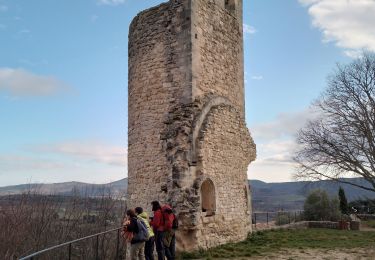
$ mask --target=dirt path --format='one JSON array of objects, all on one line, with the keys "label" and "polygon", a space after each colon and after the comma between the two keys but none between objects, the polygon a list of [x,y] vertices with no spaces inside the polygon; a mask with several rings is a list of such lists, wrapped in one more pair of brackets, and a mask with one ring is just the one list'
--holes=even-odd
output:
[{"label": "dirt path", "polygon": [[236,258],[237,260],[254,259],[258,260],[262,259],[283,260],[305,260],[309,259],[320,260],[363,260],[375,260],[375,244],[373,248],[364,248],[342,249],[288,249],[283,249],[276,253],[268,254],[261,256],[246,258]]}]

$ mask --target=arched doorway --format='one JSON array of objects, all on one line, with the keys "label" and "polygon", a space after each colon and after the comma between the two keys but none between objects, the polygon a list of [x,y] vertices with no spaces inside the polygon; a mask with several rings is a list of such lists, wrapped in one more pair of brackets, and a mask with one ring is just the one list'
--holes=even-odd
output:
[{"label": "arched doorway", "polygon": [[202,212],[206,213],[205,217],[206,216],[211,216],[215,215],[216,209],[216,199],[215,188],[214,184],[211,179],[207,179],[202,183],[201,188],[201,198]]}]

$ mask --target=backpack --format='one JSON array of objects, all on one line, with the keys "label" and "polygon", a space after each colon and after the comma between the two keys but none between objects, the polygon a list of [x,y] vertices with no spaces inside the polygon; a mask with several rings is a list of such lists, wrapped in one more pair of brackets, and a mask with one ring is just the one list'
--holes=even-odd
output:
[{"label": "backpack", "polygon": [[146,224],[145,225],[144,221],[137,219],[136,222],[137,220],[138,233],[134,233],[134,235],[133,240],[139,242],[144,242],[148,240],[149,238],[149,233],[147,229]]},{"label": "backpack", "polygon": [[176,230],[177,228],[178,230],[179,224],[178,219],[175,214],[174,215],[173,213],[174,217],[172,225],[172,229]]},{"label": "backpack", "polygon": [[174,229],[174,230],[178,228],[179,222],[178,224],[178,220],[176,216],[173,212],[172,209],[168,208],[166,209],[165,209],[163,213],[164,223],[165,230],[170,230]]}]

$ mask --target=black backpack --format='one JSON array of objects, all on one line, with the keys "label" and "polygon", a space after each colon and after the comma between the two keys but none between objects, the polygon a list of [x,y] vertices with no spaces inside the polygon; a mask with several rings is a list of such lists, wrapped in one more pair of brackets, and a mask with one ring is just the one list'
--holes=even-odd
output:
[{"label": "black backpack", "polygon": [[178,229],[179,225],[179,222],[177,217],[174,213],[173,216],[174,214],[174,219],[172,225],[172,229]]}]

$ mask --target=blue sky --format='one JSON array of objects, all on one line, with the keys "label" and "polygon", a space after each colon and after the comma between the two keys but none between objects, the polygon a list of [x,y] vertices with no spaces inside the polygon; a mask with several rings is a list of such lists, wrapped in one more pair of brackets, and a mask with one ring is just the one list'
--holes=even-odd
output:
[{"label": "blue sky", "polygon": [[[155,0],[140,1],[132,0],[0,0],[0,186],[32,182],[84,181],[94,183],[102,183],[116,180],[126,177],[127,113],[127,39],[129,22],[140,11],[163,2]],[[246,121],[258,146],[258,159],[249,169],[249,178],[270,181],[290,181],[294,170],[291,155],[294,146],[293,135],[311,116],[308,106],[324,88],[327,75],[333,70],[337,62],[345,63],[356,57],[361,49],[375,51],[375,2],[371,0],[267,0],[244,0]]]}]

